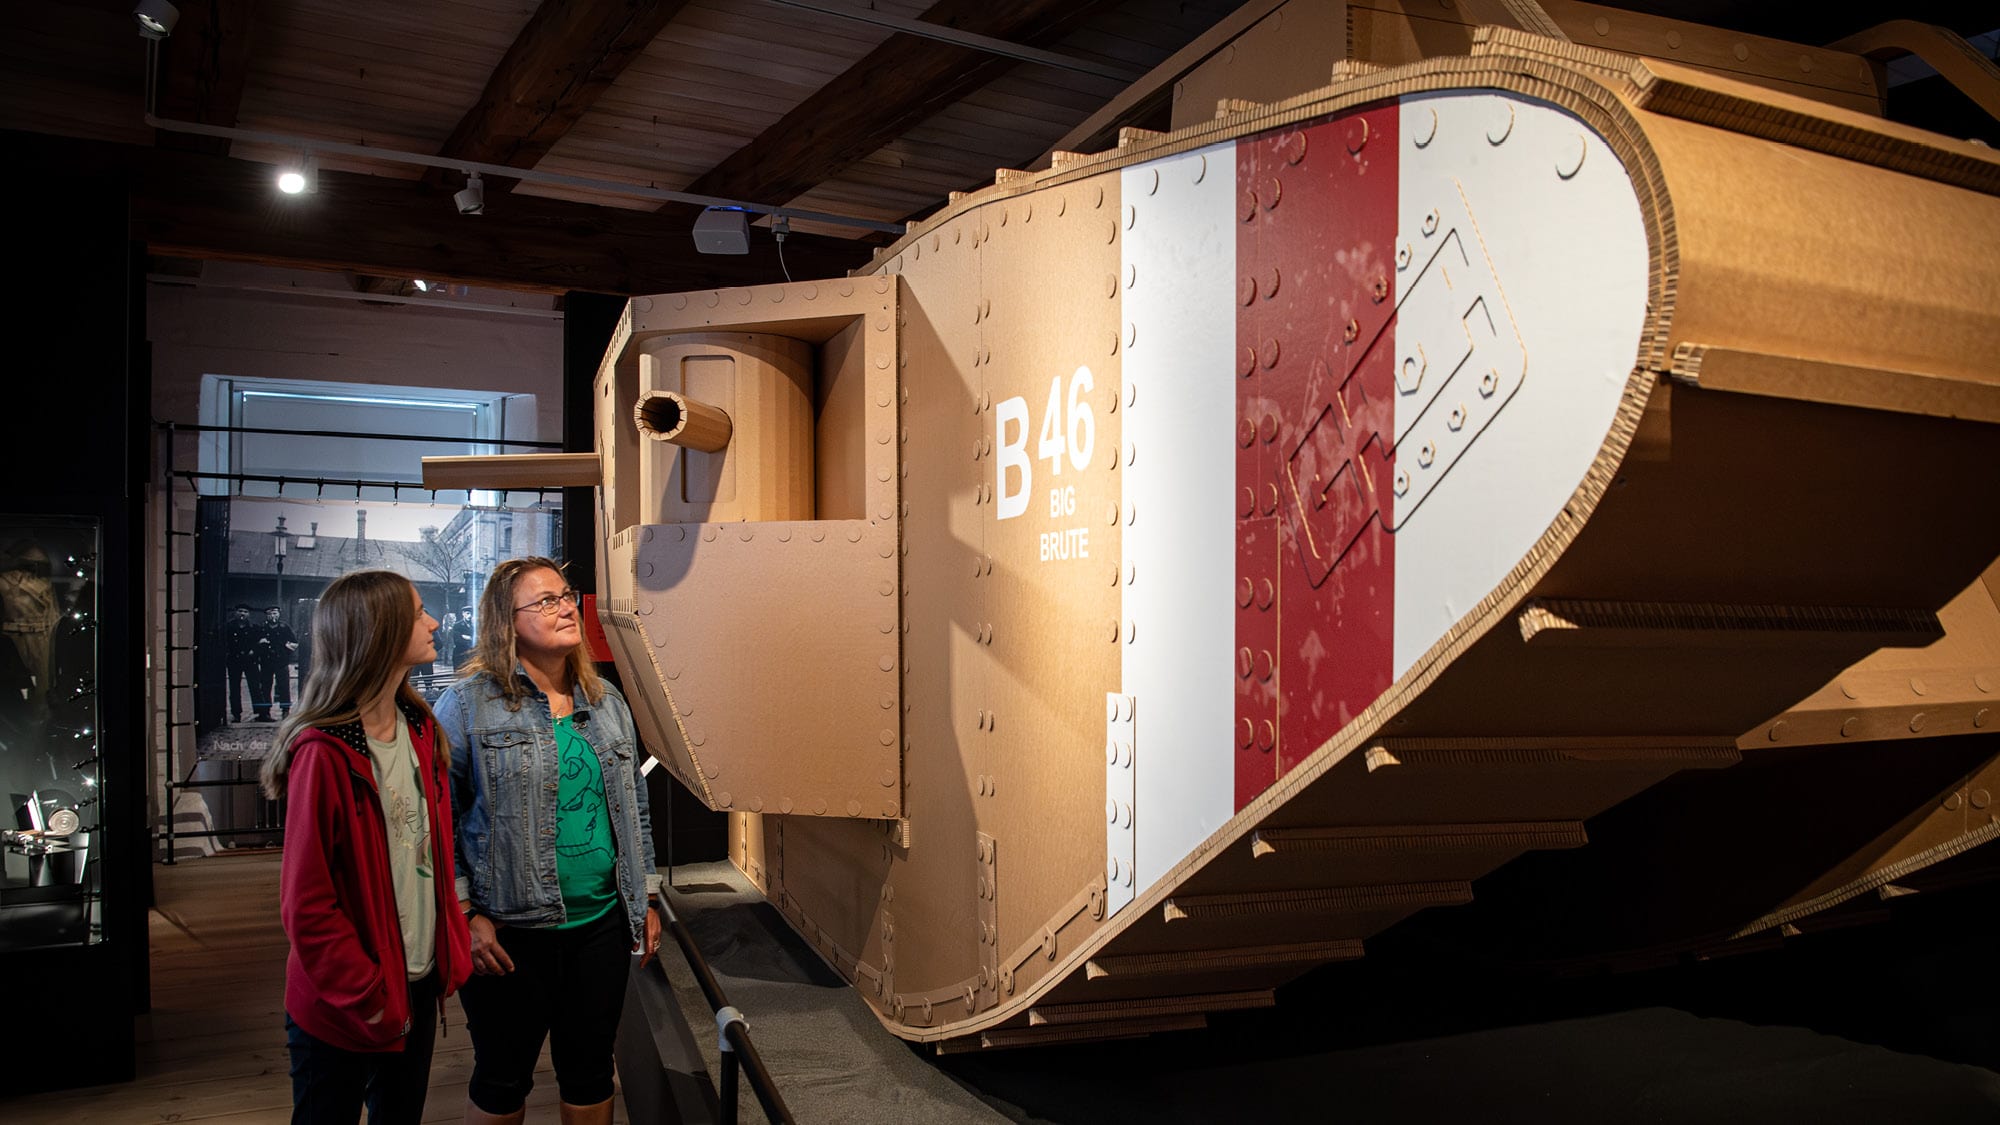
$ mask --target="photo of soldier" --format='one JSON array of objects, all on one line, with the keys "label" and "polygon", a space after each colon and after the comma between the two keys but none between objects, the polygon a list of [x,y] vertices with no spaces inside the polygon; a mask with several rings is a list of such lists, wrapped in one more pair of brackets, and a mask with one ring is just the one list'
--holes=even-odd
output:
[{"label": "photo of soldier", "polygon": [[261,628],[251,620],[249,606],[238,604],[224,626],[227,710],[233,722],[242,722],[245,710],[244,694],[251,696],[253,710],[258,692],[257,639]]},{"label": "photo of soldier", "polygon": [[255,720],[261,722],[275,722],[272,710],[274,700],[279,710],[278,717],[288,716],[292,705],[291,668],[298,645],[297,637],[291,628],[283,622],[279,607],[267,607],[265,623],[258,629],[255,645],[257,675],[253,682],[253,703],[256,709]]}]

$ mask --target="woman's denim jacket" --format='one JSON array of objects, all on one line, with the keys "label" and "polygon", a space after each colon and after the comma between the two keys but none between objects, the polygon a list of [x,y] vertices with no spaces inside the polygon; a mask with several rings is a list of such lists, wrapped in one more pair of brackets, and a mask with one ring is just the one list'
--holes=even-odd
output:
[{"label": "woman's denim jacket", "polygon": [[[489,673],[471,677],[446,690],[434,709],[439,723],[450,739],[453,814],[457,838],[458,898],[497,923],[547,927],[567,920],[557,875],[555,844],[560,771],[549,700],[517,665],[516,675],[527,692],[518,710],[510,710]],[[655,864],[646,786],[638,770],[642,755],[629,710],[618,689],[607,683],[603,697],[594,705],[577,696],[573,726],[598,754],[617,851],[618,885],[635,942],[642,939],[646,897],[658,894],[661,882]]]}]

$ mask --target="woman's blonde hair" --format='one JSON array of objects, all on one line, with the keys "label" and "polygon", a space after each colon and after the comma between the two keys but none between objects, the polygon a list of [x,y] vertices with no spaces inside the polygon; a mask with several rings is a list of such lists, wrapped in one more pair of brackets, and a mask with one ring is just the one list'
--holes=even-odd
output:
[{"label": "woman's blonde hair", "polygon": [[[493,569],[480,599],[477,636],[472,656],[461,665],[460,673],[467,678],[483,673],[490,675],[510,711],[518,710],[529,691],[514,675],[519,663],[515,622],[521,578],[536,570],[547,569],[562,577],[563,565],[543,556],[530,556],[503,561]],[[605,687],[590,657],[587,644],[581,642],[569,652],[566,662],[571,688],[593,704],[602,698]]]},{"label": "woman's blonde hair", "polygon": [[[294,739],[310,728],[357,721],[361,707],[403,663],[417,622],[412,583],[402,574],[380,569],[353,571],[335,578],[322,594],[311,621],[312,661],[292,713],[278,726],[259,775],[264,793],[274,800],[284,795]],[[432,728],[439,764],[449,767],[449,748],[442,730],[431,719],[431,710],[404,674],[397,684],[396,699],[406,709],[415,708]]]}]

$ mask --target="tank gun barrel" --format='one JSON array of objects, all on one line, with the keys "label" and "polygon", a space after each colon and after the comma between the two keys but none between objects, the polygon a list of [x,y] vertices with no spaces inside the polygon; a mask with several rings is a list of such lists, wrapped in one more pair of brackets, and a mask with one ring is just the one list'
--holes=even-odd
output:
[{"label": "tank gun barrel", "polygon": [[721,408],[674,391],[654,390],[643,394],[634,405],[634,419],[639,432],[648,438],[708,453],[720,452],[728,445],[732,434],[732,422],[729,415]]},{"label": "tank gun barrel", "polygon": [[422,479],[425,487],[433,490],[484,489],[498,490],[565,487],[594,487],[603,482],[599,454],[576,453],[455,456],[435,456],[422,458]]}]

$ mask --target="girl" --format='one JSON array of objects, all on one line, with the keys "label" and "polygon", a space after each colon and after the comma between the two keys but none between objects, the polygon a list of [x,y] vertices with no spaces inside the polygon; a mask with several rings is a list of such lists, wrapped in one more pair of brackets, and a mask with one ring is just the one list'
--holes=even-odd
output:
[{"label": "girl", "polygon": [[421,1120],[442,1000],[470,975],[469,936],[455,901],[448,746],[428,707],[407,681],[410,670],[435,660],[434,621],[410,581],[390,571],[366,570],[340,576],[325,589],[311,626],[315,658],[292,716],[280,726],[260,775],[267,795],[288,797],[281,879],[281,913],[289,944],[285,1004],[296,1122],[354,1122],[365,1102],[371,1125]]}]

